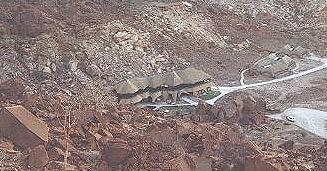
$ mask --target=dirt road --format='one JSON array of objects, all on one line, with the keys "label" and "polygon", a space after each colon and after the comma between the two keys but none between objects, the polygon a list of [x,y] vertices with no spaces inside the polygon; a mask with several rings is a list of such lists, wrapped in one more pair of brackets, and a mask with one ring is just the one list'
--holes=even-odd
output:
[{"label": "dirt road", "polygon": [[[213,99],[207,100],[205,102],[211,105],[212,105],[219,99],[225,95],[232,92],[243,89],[256,87],[259,86],[285,81],[304,76],[318,71],[327,68],[327,59],[318,57],[313,54],[306,58],[309,59],[313,60],[324,63],[321,65],[305,71],[281,78],[275,79],[268,81],[257,83],[251,84],[247,84],[247,85],[243,83],[244,78],[243,75],[243,71],[241,74],[241,86],[225,87],[216,87],[220,92],[221,94]],[[185,104],[144,104],[143,106],[153,107],[157,109],[161,107],[167,106],[171,107],[172,106],[195,106],[199,103],[187,98],[185,98],[182,100],[189,102]]]},{"label": "dirt road", "polygon": [[318,57],[313,54],[311,54],[307,59],[315,60],[323,63],[323,64],[314,68],[301,72],[288,76],[281,78],[276,79],[268,81],[257,83],[245,85],[230,87],[218,87],[221,93],[220,95],[212,99],[206,101],[207,103],[212,105],[219,99],[223,96],[234,91],[240,90],[243,89],[255,87],[270,84],[285,81],[300,77],[307,75],[311,73],[316,72],[323,69],[327,68],[327,59]]}]

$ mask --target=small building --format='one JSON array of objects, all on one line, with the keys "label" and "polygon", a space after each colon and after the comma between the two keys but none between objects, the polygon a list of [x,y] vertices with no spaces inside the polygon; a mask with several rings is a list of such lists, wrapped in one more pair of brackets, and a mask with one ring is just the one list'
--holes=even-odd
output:
[{"label": "small building", "polygon": [[18,106],[9,107],[5,107],[1,109],[0,116],[1,117],[0,122],[0,131],[2,135],[11,140],[16,144],[22,147],[28,148],[28,147],[32,148],[38,145],[47,143],[48,141],[49,129],[46,123],[39,119],[26,109],[22,106],[18,105]]},{"label": "small building", "polygon": [[144,78],[135,78],[124,81],[116,85],[115,89],[120,100],[120,103],[125,104],[133,104],[138,103],[146,99],[150,99],[148,101],[154,102],[160,99],[160,100],[173,103],[177,101],[183,93],[195,95],[208,91],[213,84],[209,81],[211,81],[211,76],[200,70],[192,68],[186,68],[188,69],[174,71],[163,74],[153,76]]},{"label": "small building", "polygon": [[193,95],[194,96],[198,96],[206,92],[210,91],[211,87],[215,85],[211,82],[205,82],[200,84],[195,84],[195,85],[189,88],[187,88],[184,90],[188,93]]},{"label": "small building", "polygon": [[270,76],[275,77],[279,75],[290,71],[296,67],[296,64],[294,60],[288,56],[287,55],[272,53],[267,57],[260,60],[253,65],[251,69],[252,70],[261,74],[265,74]]}]

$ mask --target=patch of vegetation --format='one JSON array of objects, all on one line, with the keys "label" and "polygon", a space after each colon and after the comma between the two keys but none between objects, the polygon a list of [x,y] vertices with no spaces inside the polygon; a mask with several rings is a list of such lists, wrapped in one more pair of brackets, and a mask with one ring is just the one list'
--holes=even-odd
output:
[{"label": "patch of vegetation", "polygon": [[33,71],[31,75],[33,79],[38,80],[36,81],[40,82],[44,81],[48,79],[48,76],[46,75],[47,74],[41,71]]},{"label": "patch of vegetation", "polygon": [[212,91],[212,90],[208,92],[203,94],[203,95],[200,96],[201,99],[205,100],[209,100],[214,98],[220,95],[221,93],[218,91]]},{"label": "patch of vegetation", "polygon": [[168,113],[172,115],[179,116],[184,115],[188,115],[194,108],[194,106],[164,106],[160,108],[159,111],[167,112]]}]

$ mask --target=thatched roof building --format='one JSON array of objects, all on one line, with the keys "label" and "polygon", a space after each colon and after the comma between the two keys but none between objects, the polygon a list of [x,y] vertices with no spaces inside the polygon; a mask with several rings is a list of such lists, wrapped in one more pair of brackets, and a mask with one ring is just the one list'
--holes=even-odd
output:
[{"label": "thatched roof building", "polygon": [[161,86],[174,87],[181,85],[192,84],[211,79],[211,76],[200,70],[199,70],[192,68],[188,68],[184,70],[182,70],[174,71],[163,74],[157,75],[151,77],[141,78],[137,78],[129,79],[118,84],[114,87],[117,93],[120,94],[132,94],[137,92],[140,90],[144,90],[147,88],[160,88]]},{"label": "thatched roof building", "polygon": [[150,77],[129,79],[118,84],[114,87],[117,93],[120,98],[120,102],[126,104],[132,104],[137,103],[145,99],[150,97],[153,101],[164,94],[167,96],[166,94],[172,96],[174,101],[176,100],[176,94],[180,94],[179,91],[183,89],[189,91],[198,90],[200,86],[202,89],[201,82],[206,83],[203,85],[209,85],[207,81],[211,80],[211,76],[200,70],[193,68],[186,68],[188,69],[174,71],[165,73],[164,74],[156,75]]}]

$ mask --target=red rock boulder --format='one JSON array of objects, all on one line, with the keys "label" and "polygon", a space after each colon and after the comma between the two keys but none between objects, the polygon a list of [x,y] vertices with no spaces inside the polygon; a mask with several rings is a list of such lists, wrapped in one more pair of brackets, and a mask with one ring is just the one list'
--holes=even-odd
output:
[{"label": "red rock boulder", "polygon": [[131,148],[128,144],[127,141],[117,138],[113,138],[109,139],[105,138],[101,138],[99,142],[100,147],[101,145],[102,151],[102,160],[106,161],[110,167],[116,166],[123,163],[131,154],[132,149]]},{"label": "red rock boulder", "polygon": [[211,106],[208,104],[202,101],[200,101],[196,108],[192,113],[191,118],[192,121],[199,122],[206,122],[210,121],[210,116],[211,118],[212,113],[210,109],[211,109]]},{"label": "red rock boulder", "polygon": [[260,124],[264,120],[266,112],[266,102],[261,98],[257,95],[243,92],[234,92],[224,97],[216,102],[211,108],[212,115],[211,119],[212,121],[221,122],[223,121],[230,124],[237,123],[244,125],[256,124]]},{"label": "red rock boulder", "polygon": [[283,171],[286,169],[282,169],[281,165],[278,163],[276,163],[274,164],[257,157],[249,157],[245,159],[245,171]]},{"label": "red rock boulder", "polygon": [[49,160],[49,158],[46,150],[44,146],[43,145],[39,145],[32,149],[32,152],[31,150],[28,160],[29,162],[29,166],[32,168],[42,168],[46,166]]}]

